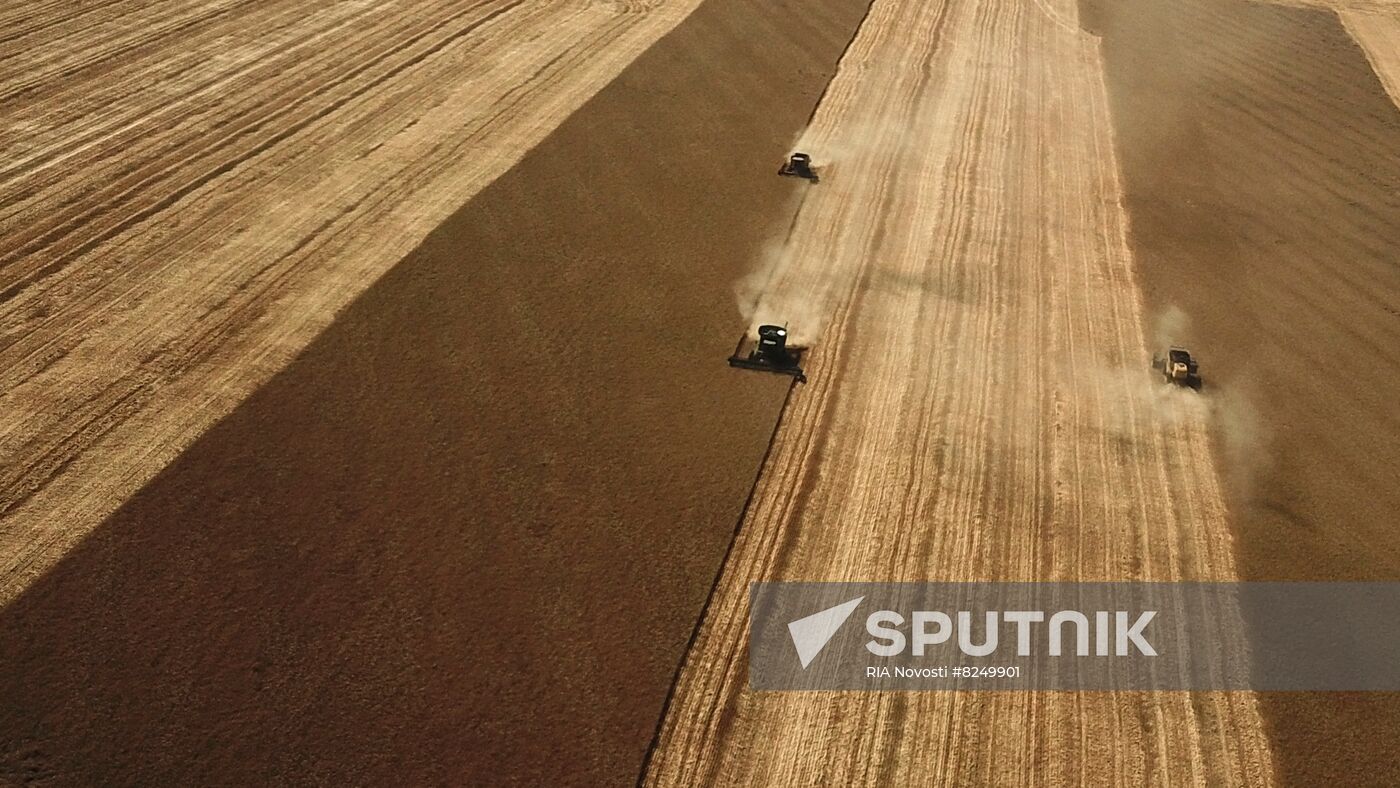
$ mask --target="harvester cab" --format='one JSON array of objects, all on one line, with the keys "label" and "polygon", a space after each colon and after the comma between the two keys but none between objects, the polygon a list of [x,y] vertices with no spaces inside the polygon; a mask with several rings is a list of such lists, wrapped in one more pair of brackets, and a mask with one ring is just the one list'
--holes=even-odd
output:
[{"label": "harvester cab", "polygon": [[771,325],[763,325],[758,328],[758,337],[756,341],[752,341],[746,336],[742,338],[734,353],[727,361],[732,367],[785,374],[794,377],[800,382],[805,382],[805,375],[800,365],[801,349],[788,348],[788,332],[785,326]]},{"label": "harvester cab", "polygon": [[1171,347],[1164,356],[1154,355],[1153,365],[1155,369],[1162,373],[1165,382],[1188,387],[1199,390],[1202,382],[1198,370],[1198,363],[1185,348]]},{"label": "harvester cab", "polygon": [[808,154],[797,152],[792,154],[789,159],[779,170],[779,175],[789,177],[797,177],[809,180],[814,184],[819,182],[819,176],[812,167],[811,158]]}]

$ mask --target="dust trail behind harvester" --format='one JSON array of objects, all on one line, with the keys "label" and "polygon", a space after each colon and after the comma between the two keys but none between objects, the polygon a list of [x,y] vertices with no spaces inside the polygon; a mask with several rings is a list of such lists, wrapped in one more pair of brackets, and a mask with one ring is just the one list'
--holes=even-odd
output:
[{"label": "dust trail behind harvester", "polygon": [[[1210,419],[1228,462],[1222,464],[1222,471],[1227,474],[1237,493],[1247,499],[1253,495],[1255,477],[1272,465],[1269,430],[1258,414],[1252,402],[1256,377],[1248,367],[1233,370],[1229,387],[1223,389],[1211,384],[1212,393],[1208,401],[1193,393],[1174,388],[1152,387],[1153,414],[1160,418],[1169,414],[1191,413],[1194,418]],[[1170,305],[1153,319],[1153,350],[1158,353],[1174,345],[1194,346],[1190,316],[1178,306]],[[1179,404],[1176,410],[1168,410],[1173,402]]]},{"label": "dust trail behind harvester", "polygon": [[1189,344],[1190,318],[1184,311],[1175,305],[1170,305],[1153,319],[1153,352],[1165,351],[1170,346]]},{"label": "dust trail behind harvester", "polygon": [[822,179],[819,185],[803,186],[798,193],[799,207],[791,225],[775,229],[771,242],[764,247],[751,273],[735,283],[736,300],[753,339],[760,324],[787,325],[793,347],[810,347],[816,344],[840,302],[853,291],[864,270],[871,264],[869,250],[880,243],[880,227],[866,219],[878,203],[878,189],[871,189],[870,178],[843,177],[843,173],[861,173],[871,160],[904,161],[912,168],[919,166],[918,153],[908,145],[918,132],[906,123],[836,123],[821,119],[821,113],[834,114],[828,101],[810,128],[793,143],[792,151],[809,153]]},{"label": "dust trail behind harvester", "polygon": [[1272,759],[1253,696],[1243,693],[790,693],[754,691],[748,681],[750,584],[765,581],[1085,581],[1234,580],[1231,535],[1209,440],[1208,399],[1152,380],[1097,39],[1059,23],[1076,15],[1074,0],[1045,0],[1053,15],[1026,4],[987,0],[953,3],[883,0],[874,4],[798,149],[812,156],[821,181],[808,187],[791,237],[764,260],[772,269],[752,318],[789,323],[797,342],[821,341],[802,362],[812,380],[788,404],[674,691],[644,781],[656,785],[905,784],[1270,784]]}]

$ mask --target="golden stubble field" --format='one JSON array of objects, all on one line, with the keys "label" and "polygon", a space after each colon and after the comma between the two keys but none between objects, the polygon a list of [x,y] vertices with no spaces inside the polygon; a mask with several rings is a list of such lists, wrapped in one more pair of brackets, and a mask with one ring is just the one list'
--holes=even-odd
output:
[{"label": "golden stubble field", "polygon": [[[220,781],[364,779],[586,782],[630,780],[661,718],[643,778],[651,784],[994,783],[1250,784],[1396,780],[1396,754],[1375,745],[1400,725],[1395,698],[1229,694],[758,694],[746,689],[746,594],[752,580],[1202,580],[1400,577],[1393,527],[1400,453],[1400,219],[1400,10],[1380,0],[1287,3],[1029,0],[831,0],[795,5],[749,1],[127,2],[25,2],[0,11],[0,641],[0,779]],[[809,383],[792,393],[708,605],[704,602],[783,397],[783,381],[723,369],[722,357],[746,323],[786,321],[807,344]],[[1152,349],[1185,341],[1207,359],[1205,395],[1156,388],[1146,368]],[[790,146],[815,154],[822,184],[779,183],[771,171]]]},{"label": "golden stubble field", "polygon": [[411,3],[198,0],[173,3],[130,0],[112,3],[22,2],[0,11],[0,129],[7,158],[0,165],[0,457],[0,602],[11,600],[200,434],[287,363],[349,303],[463,203],[508,169],[640,53],[691,13],[699,0],[617,3],[493,0]]}]

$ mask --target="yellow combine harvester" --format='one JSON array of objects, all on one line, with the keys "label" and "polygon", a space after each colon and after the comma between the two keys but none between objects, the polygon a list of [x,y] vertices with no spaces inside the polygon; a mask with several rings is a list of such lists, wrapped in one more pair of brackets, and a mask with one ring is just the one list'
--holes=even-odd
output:
[{"label": "yellow combine harvester", "polygon": [[1196,389],[1201,387],[1202,381],[1198,371],[1198,363],[1185,348],[1171,347],[1164,356],[1154,355],[1153,368],[1162,373],[1165,382]]}]

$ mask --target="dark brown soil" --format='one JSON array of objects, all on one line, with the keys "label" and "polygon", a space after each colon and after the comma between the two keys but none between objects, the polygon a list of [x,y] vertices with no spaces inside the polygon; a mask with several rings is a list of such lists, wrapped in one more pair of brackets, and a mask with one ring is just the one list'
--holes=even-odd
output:
[{"label": "dark brown soil", "polygon": [[867,5],[866,0],[707,0],[697,12],[369,290],[293,364],[201,439],[13,605],[0,612],[0,779],[96,784],[327,782],[614,784],[634,781],[675,670],[757,470],[790,379],[729,370],[723,361],[743,327],[730,289],[768,237],[786,227],[800,183],[775,177],[775,168],[808,118]]},{"label": "dark brown soil", "polygon": [[[1149,335],[1186,344],[1202,357],[1207,392],[1218,412],[1218,453],[1227,478],[1241,568],[1247,580],[1400,579],[1400,305],[1400,116],[1361,52],[1333,13],[1227,0],[1123,0],[1094,6],[1086,0],[1086,24],[1102,36],[1140,280],[1152,315]],[[1400,785],[1400,698],[1394,695],[1271,694],[1263,702],[1281,776],[1287,784]]]}]

